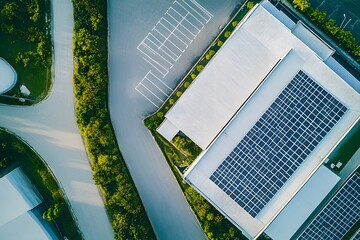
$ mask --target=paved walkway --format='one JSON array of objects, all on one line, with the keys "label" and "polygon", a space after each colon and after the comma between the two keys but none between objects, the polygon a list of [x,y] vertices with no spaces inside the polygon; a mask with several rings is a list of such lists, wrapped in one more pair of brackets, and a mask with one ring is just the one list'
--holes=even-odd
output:
[{"label": "paved walkway", "polygon": [[113,239],[113,234],[109,220],[105,211],[104,205],[97,188],[94,184],[91,170],[81,137],[75,124],[74,104],[72,83],[73,65],[72,47],[73,25],[73,12],[71,0],[53,0],[54,36],[54,48],[55,52],[54,71],[54,81],[50,96],[44,102],[32,107],[28,107],[0,106],[0,126],[4,127],[17,134],[31,145],[44,159],[53,171],[68,197],[73,210],[78,220],[80,228],[86,239],[102,240]]}]

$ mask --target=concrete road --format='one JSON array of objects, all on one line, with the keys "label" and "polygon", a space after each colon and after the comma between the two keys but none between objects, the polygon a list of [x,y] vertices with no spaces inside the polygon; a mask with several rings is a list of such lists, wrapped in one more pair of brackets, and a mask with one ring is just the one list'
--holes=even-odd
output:
[{"label": "concrete road", "polygon": [[[191,210],[167,163],[148,130],[143,125],[144,116],[156,110],[155,106],[134,89],[149,70],[156,71],[143,59],[144,55],[137,49],[137,47],[167,11],[174,4],[174,0],[163,0],[159,1],[147,0],[109,0],[109,25],[110,43],[109,47],[110,73],[109,100],[111,116],[121,151],[139,192],[156,234],[159,239],[205,239],[204,234],[194,214]],[[176,86],[180,79],[202,53],[219,31],[219,27],[226,24],[232,11],[240,1],[232,0],[221,1],[215,0],[197,1],[210,12],[213,16],[180,57],[162,80],[170,87]],[[184,5],[184,1],[177,1]]]},{"label": "concrete road", "polygon": [[55,59],[54,60],[54,76],[52,89],[48,98],[38,105],[31,107],[0,106],[0,126],[9,129],[18,135],[30,144],[41,156],[46,162],[52,170],[61,184],[69,200],[85,239],[92,239],[96,240],[103,239],[113,239],[113,232],[101,198],[97,188],[93,182],[91,169],[75,120],[72,80],[73,70],[72,40],[73,34],[73,10],[71,0],[53,0],[54,40]]}]

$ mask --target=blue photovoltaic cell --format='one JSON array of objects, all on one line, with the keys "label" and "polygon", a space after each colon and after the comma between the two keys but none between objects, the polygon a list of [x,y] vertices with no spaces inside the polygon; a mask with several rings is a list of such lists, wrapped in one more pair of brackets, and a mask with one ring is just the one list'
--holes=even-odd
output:
[{"label": "blue photovoltaic cell", "polygon": [[342,239],[344,236],[356,222],[360,220],[360,174],[354,173],[335,195],[314,219],[302,233],[298,239],[301,240],[326,240],[324,239],[338,240]]},{"label": "blue photovoltaic cell", "polygon": [[353,236],[351,240],[360,240],[360,228],[357,233]]},{"label": "blue photovoltaic cell", "polygon": [[255,217],[284,184],[287,180],[307,157],[344,114],[347,108],[303,72],[299,71],[286,87],[246,135],[210,177],[213,182],[250,214]]}]

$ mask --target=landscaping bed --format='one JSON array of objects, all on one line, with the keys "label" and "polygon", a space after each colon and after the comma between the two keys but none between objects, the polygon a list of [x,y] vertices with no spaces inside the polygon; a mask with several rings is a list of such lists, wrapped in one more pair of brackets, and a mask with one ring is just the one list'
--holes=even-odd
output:
[{"label": "landscaping bed", "polygon": [[75,21],[73,49],[74,57],[74,87],[76,103],[76,121],[85,142],[86,149],[91,162],[94,181],[101,189],[115,235],[115,239],[155,239],[155,235],[131,176],[119,150],[109,114],[108,103],[108,43],[107,20],[107,1],[73,0]]},{"label": "landscaping bed", "polygon": [[[51,4],[49,0],[35,0],[31,1],[15,0],[2,0],[0,4],[0,56],[10,63],[17,73],[18,80],[14,88],[0,96],[0,103],[19,105],[30,105],[38,102],[44,99],[47,95],[51,85],[52,46],[50,28],[50,10]],[[25,85],[31,92],[29,96],[25,96],[20,93],[20,85]],[[19,97],[25,99],[25,102],[19,101]]]},{"label": "landscaping bed", "polygon": [[43,218],[49,221],[50,223],[55,224],[61,235],[73,240],[83,239],[69,205],[56,179],[51,171],[40,156],[26,143],[18,137],[4,129],[0,128],[0,171],[5,172],[9,172],[17,167],[21,168],[40,193],[44,200],[43,204],[47,207],[43,214]]}]

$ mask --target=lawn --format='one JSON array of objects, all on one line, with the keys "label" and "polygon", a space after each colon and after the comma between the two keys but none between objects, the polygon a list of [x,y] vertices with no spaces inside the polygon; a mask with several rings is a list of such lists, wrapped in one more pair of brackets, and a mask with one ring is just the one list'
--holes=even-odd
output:
[{"label": "lawn", "polygon": [[[10,63],[16,71],[18,76],[18,81],[14,88],[7,92],[0,96],[0,103],[20,105],[24,104],[28,105],[36,103],[42,100],[46,97],[51,85],[51,51],[52,53],[51,37],[49,33],[49,23],[45,18],[45,12],[50,17],[50,2],[47,0],[39,1],[41,0],[34,1],[39,3],[39,19],[35,22],[25,17],[21,18],[14,18],[10,20],[4,16],[1,12],[5,7],[6,4],[12,3],[21,4],[20,0],[6,0],[0,2],[0,22],[2,23],[0,29],[0,56]],[[31,94],[26,98],[30,100],[22,103],[17,100],[5,96],[10,96],[21,97],[19,86],[24,85],[30,90]],[[29,62],[25,68],[23,62],[15,61],[19,53],[25,55],[30,52]],[[13,26],[14,30],[11,34],[3,26]],[[24,14],[20,8],[14,12],[20,15]],[[36,62],[41,58],[41,63]]]},{"label": "lawn", "polygon": [[50,169],[46,165],[41,157],[25,142],[15,135],[0,127],[0,170],[6,172],[12,170],[13,168],[20,167],[24,172],[40,193],[44,200],[44,211],[49,207],[56,203],[62,204],[62,215],[55,219],[52,223],[56,225],[59,230],[61,235],[73,240],[83,239],[72,214],[71,214],[69,206],[65,200],[64,195],[58,183]]}]

